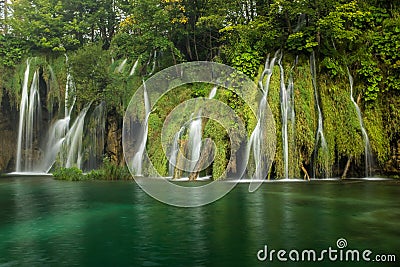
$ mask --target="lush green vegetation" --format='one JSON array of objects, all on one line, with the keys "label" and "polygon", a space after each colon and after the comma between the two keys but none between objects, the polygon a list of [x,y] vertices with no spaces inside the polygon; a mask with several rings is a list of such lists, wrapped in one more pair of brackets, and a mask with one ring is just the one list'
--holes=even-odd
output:
[{"label": "lush green vegetation", "polygon": [[[352,159],[356,166],[362,166],[363,142],[355,110],[350,101],[347,67],[355,79],[355,97],[361,108],[378,169],[385,171],[396,168],[390,155],[400,136],[400,6],[396,1],[316,0],[311,1],[271,0],[244,1],[218,0],[98,0],[18,0],[9,4],[4,0],[0,5],[0,29],[0,78],[1,94],[8,93],[15,106],[19,103],[23,72],[26,57],[35,57],[35,64],[41,68],[41,74],[46,83],[56,83],[47,98],[47,109],[54,109],[62,102],[66,78],[66,69],[70,68],[75,81],[78,110],[88,103],[106,101],[108,116],[116,116],[119,122],[133,92],[150,74],[179,62],[199,60],[211,60],[227,64],[258,80],[267,55],[281,48],[284,52],[284,66],[287,73],[291,69],[295,57],[300,56],[294,71],[296,116],[296,138],[291,159],[291,176],[298,177],[304,175],[300,167],[310,168],[314,151],[317,117],[309,64],[310,53],[314,51],[317,59],[317,79],[330,158],[325,167],[334,175],[340,175],[348,158]],[[164,96],[158,103],[150,118],[148,150],[157,170],[166,175],[168,165],[159,140],[164,119],[177,104],[191,97],[206,96],[211,87],[194,85],[181,88],[180,92]],[[276,66],[272,79],[269,100],[277,125],[278,142],[273,176],[282,177],[283,167],[279,97],[279,70]],[[219,176],[225,169],[230,150],[226,134],[218,128],[218,124],[209,121],[204,129],[205,136],[212,136],[220,151],[210,173]],[[225,102],[239,113],[249,128],[254,127],[254,119],[247,108],[234,94],[226,90],[217,95],[217,99]],[[55,173],[55,177],[83,177],[77,170],[62,169]],[[113,169],[108,165],[105,169],[84,177],[114,177],[105,171]],[[130,76],[130,68],[137,59],[139,63],[135,75]],[[51,80],[50,64],[56,77]],[[126,67],[117,69],[126,58]],[[70,57],[66,66],[64,52]]]},{"label": "lush green vegetation", "polygon": [[101,180],[128,180],[132,178],[130,173],[126,166],[118,166],[110,163],[109,159],[105,158],[102,166],[98,169],[85,173],[80,169],[75,167],[65,168],[62,167],[57,169],[53,172],[53,175],[56,180],[75,181]]}]

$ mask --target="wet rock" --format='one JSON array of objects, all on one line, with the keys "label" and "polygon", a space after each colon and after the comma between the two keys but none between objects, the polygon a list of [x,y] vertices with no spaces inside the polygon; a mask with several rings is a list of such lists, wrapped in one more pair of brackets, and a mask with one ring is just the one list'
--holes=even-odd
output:
[{"label": "wet rock", "polygon": [[0,173],[9,172],[14,170],[15,162],[16,145],[17,133],[17,126],[18,122],[15,115],[17,112],[13,108],[10,103],[10,99],[6,91],[3,91],[3,95],[1,99],[0,114],[0,169]]}]

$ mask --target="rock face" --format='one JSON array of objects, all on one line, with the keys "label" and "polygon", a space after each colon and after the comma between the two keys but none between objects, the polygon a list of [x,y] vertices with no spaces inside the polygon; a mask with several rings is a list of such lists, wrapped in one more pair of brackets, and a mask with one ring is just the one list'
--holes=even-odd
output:
[{"label": "rock face", "polygon": [[123,120],[114,112],[110,112],[107,117],[107,125],[106,148],[106,154],[110,156],[111,162],[117,165],[123,164],[122,140],[122,129],[121,125]]},{"label": "rock face", "polygon": [[400,136],[398,136],[398,137],[392,144],[391,153],[392,151],[391,159],[389,163],[390,165],[390,172],[392,172],[396,174],[400,174]]},{"label": "rock face", "polygon": [[0,169],[0,173],[14,171],[16,146],[17,144],[18,129],[17,128],[18,122],[16,116],[17,112],[14,107],[11,106],[9,97],[6,91],[3,91],[3,96],[1,100],[0,113]]},{"label": "rock face", "polygon": [[398,139],[397,142],[397,146],[396,161],[396,166],[399,173],[400,171],[400,139]]}]

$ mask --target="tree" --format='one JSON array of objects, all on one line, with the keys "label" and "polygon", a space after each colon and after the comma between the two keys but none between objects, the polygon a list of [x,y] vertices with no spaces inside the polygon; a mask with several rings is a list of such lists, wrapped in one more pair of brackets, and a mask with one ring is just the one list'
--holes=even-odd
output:
[{"label": "tree", "polygon": [[183,14],[178,12],[170,7],[180,2],[173,1],[145,0],[131,2],[132,4],[124,7],[126,16],[119,24],[118,31],[113,41],[111,49],[117,58],[126,57],[138,57],[140,54],[143,62],[147,62],[154,60],[155,55],[162,53],[170,54],[176,60],[181,56],[179,50],[176,48],[172,39],[174,28],[182,24],[187,23]]}]

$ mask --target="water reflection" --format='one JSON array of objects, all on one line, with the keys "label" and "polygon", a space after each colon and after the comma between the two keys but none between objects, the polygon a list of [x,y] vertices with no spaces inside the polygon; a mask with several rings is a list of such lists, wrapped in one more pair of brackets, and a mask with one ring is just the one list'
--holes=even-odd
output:
[{"label": "water reflection", "polygon": [[[110,266],[259,266],[255,253],[265,245],[275,249],[309,248],[322,249],[335,245],[336,240],[341,237],[346,238],[352,248],[365,248],[386,253],[397,253],[400,241],[394,237],[399,236],[400,204],[396,199],[400,191],[399,182],[355,182],[267,183],[254,193],[248,193],[248,185],[240,184],[230,193],[219,201],[200,208],[175,208],[159,202],[149,197],[134,182],[78,182],[74,183],[54,181],[50,178],[9,178],[0,180],[0,264],[11,263],[15,265]],[[275,262],[272,266],[285,266]],[[300,263],[296,266],[310,266]]]}]

